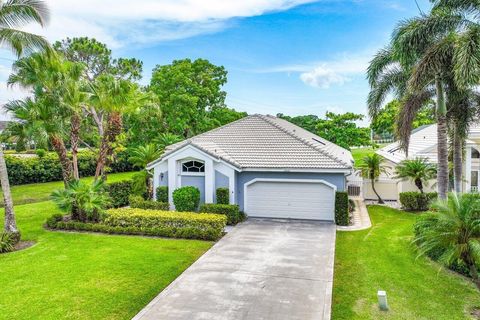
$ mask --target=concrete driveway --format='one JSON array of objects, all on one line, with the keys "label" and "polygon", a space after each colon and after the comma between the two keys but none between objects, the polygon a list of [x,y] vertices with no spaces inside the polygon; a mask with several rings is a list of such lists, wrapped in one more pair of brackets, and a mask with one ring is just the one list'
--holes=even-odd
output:
[{"label": "concrete driveway", "polygon": [[183,319],[187,320],[204,319],[212,320],[225,319],[302,319],[330,319],[335,239],[335,226],[329,223],[274,220],[250,220],[236,227],[190,267],[138,314],[134,319]]}]

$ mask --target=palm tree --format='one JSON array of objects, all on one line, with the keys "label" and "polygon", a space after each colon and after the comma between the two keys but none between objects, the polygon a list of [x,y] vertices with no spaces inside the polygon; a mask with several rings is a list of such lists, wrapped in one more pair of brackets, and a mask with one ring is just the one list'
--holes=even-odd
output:
[{"label": "palm tree", "polygon": [[441,252],[441,254],[438,261],[448,266],[460,259],[468,268],[471,276],[478,288],[480,288],[480,282],[477,269],[477,266],[480,261],[480,199],[477,195],[468,194],[458,195],[455,193],[449,195],[448,200],[440,200],[433,204],[436,212],[419,220],[415,226],[418,231],[413,241],[418,245],[420,255],[425,255],[429,256],[436,253]]},{"label": "palm tree", "polygon": [[396,134],[400,139],[401,147],[407,152],[411,132],[416,113],[423,107],[431,101],[435,94],[433,88],[425,88],[422,90],[412,91],[408,89],[408,80],[411,76],[412,70],[411,66],[401,64],[397,54],[390,45],[378,52],[370,62],[367,72],[367,76],[371,89],[368,96],[367,102],[370,118],[375,119],[389,94],[393,94],[400,102],[400,108],[398,118],[397,116]]},{"label": "palm tree", "polygon": [[378,203],[383,205],[384,201],[381,198],[377,191],[375,187],[375,182],[379,177],[382,173],[387,175],[386,169],[383,165],[384,158],[375,153],[370,155],[365,156],[359,166],[360,172],[363,178],[369,179],[371,180],[372,188],[374,192],[378,198]]},{"label": "palm tree", "polygon": [[87,99],[87,95],[83,89],[83,84],[80,78],[83,67],[81,64],[77,63],[68,62],[71,66],[69,74],[66,78],[66,81],[62,84],[61,93],[62,101],[71,112],[70,123],[70,140],[72,155],[73,178],[77,180],[79,179],[78,158],[78,148],[80,136],[81,118],[82,108]]},{"label": "palm tree", "polygon": [[[11,0],[0,2],[0,43],[5,47],[11,49],[18,58],[23,54],[31,52],[37,49],[49,49],[49,44],[43,37],[26,32],[18,29],[30,23],[34,22],[39,24],[43,27],[48,22],[49,16],[48,8],[44,2],[40,0]],[[5,209],[5,223],[4,227],[6,232],[14,234],[17,241],[20,241],[20,234],[16,225],[12,199],[8,179],[8,175],[2,147],[0,149],[0,180],[4,199]]]},{"label": "palm tree", "polygon": [[[35,53],[14,63],[13,71],[8,80],[9,85],[17,84],[34,92],[36,112],[30,114],[29,118],[16,117],[20,120],[41,123],[48,134],[49,140],[58,156],[62,167],[63,179],[66,187],[71,179],[78,178],[78,170],[73,170],[77,163],[76,152],[78,143],[79,123],[79,109],[86,96],[80,89],[81,84],[78,82],[83,68],[81,64],[66,61],[61,55],[49,51],[49,53]],[[74,153],[74,162],[68,157],[64,139],[70,135]],[[10,111],[16,116],[19,108],[16,104],[21,104],[21,102],[14,102]],[[70,134],[67,133],[70,125]],[[70,119],[71,125],[67,124]]]},{"label": "palm tree", "polygon": [[413,181],[421,193],[423,193],[423,187],[427,186],[428,182],[436,177],[436,166],[427,161],[427,159],[423,158],[417,158],[410,160],[405,160],[400,163],[396,166],[396,174],[395,178],[405,180],[409,180]]},{"label": "palm tree", "polygon": [[72,219],[84,222],[89,221],[98,221],[101,213],[110,202],[109,197],[105,191],[105,186],[103,180],[95,181],[91,184],[78,180],[74,180],[69,183],[68,188],[56,190],[51,195],[52,199],[62,211],[72,214]]},{"label": "palm tree", "polygon": [[122,121],[122,111],[132,107],[139,99],[137,87],[127,80],[118,79],[110,75],[102,75],[96,78],[94,82],[89,84],[89,102],[96,109],[101,110],[107,115],[106,124],[106,128],[104,132],[99,132],[101,135],[101,144],[97,161],[97,166],[95,174],[96,181],[100,176],[104,177],[104,170],[109,157],[113,154],[113,147],[117,137],[121,132],[123,126]]}]

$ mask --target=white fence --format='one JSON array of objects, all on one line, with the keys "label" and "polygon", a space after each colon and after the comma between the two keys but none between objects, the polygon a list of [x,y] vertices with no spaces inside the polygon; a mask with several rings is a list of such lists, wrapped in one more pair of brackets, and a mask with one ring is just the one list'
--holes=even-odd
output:
[{"label": "white fence", "polygon": [[[372,187],[371,181],[368,179],[363,179],[360,175],[358,170],[351,175],[347,177],[347,189],[349,196],[360,196],[366,199],[378,199]],[[399,190],[398,181],[392,179],[386,178],[381,178],[375,182],[375,188],[379,195],[385,200],[398,200],[398,194]]]}]

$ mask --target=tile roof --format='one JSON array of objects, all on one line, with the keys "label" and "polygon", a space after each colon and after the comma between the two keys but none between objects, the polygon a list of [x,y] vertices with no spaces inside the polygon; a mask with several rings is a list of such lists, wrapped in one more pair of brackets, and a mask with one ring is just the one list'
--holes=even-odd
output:
[{"label": "tile roof", "polygon": [[[411,133],[408,151],[408,158],[413,158],[419,157],[427,159],[432,162],[436,162],[437,158],[436,149],[435,147],[437,143],[437,127],[436,123],[431,125],[425,126],[418,128]],[[397,141],[378,150],[376,153],[393,162],[398,163],[406,159],[407,159],[407,156],[404,150],[400,148],[400,143]]]},{"label": "tile roof", "polygon": [[249,116],[167,147],[163,156],[149,165],[150,166],[160,161],[168,155],[189,144],[194,146],[214,157],[221,159],[240,169],[253,169],[257,168],[276,169],[352,169],[353,159],[349,151],[334,144],[287,121],[273,116],[256,114]]}]

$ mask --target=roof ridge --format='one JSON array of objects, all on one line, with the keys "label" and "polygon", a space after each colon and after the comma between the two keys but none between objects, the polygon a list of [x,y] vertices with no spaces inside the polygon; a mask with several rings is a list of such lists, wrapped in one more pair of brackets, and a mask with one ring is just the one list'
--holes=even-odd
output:
[{"label": "roof ridge", "polygon": [[[219,131],[219,130],[230,126],[236,123],[251,117],[256,116],[258,115],[256,114],[252,115],[248,115],[246,116],[221,126],[202,133],[191,137],[179,142],[178,142],[178,146],[184,147],[188,144],[194,144],[194,139],[204,136],[204,135],[213,133]],[[161,159],[167,156],[171,153],[175,152],[178,148],[175,148],[171,150],[164,153],[159,159]],[[165,147],[168,147],[177,144],[177,143],[175,143],[168,146]],[[194,145],[198,147],[198,143]],[[222,150],[223,151],[227,154],[228,154],[226,151]],[[238,166],[238,163],[234,165]],[[222,158],[224,157],[220,157],[218,158]],[[232,164],[234,163],[230,161]],[[230,154],[229,157],[231,157]]]},{"label": "roof ridge", "polygon": [[265,115],[256,114],[252,116],[256,116],[266,122],[272,125],[280,130],[285,133],[302,142],[317,151],[331,159],[341,163],[343,165],[349,167],[349,164],[344,162],[344,161],[328,153],[324,150],[320,148],[319,148],[311,142],[299,136],[282,126],[276,123],[270,119],[269,118],[275,116]]}]

